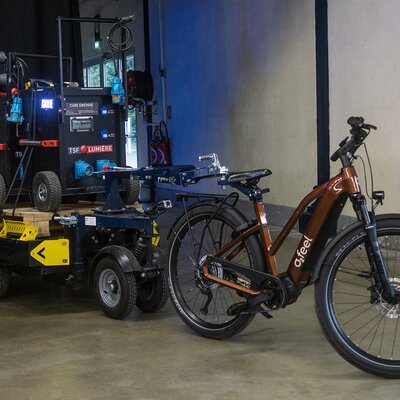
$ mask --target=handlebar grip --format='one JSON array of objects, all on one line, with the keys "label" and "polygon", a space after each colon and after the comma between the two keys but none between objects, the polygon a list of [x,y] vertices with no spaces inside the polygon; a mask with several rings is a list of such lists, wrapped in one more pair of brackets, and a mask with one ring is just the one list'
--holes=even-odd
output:
[{"label": "handlebar grip", "polygon": [[371,129],[376,130],[377,128],[377,127],[371,124],[364,124],[364,118],[362,117],[350,117],[347,121],[347,122],[353,129],[362,128],[367,129]]},{"label": "handlebar grip", "polygon": [[334,162],[338,160],[339,159],[339,155],[338,150],[334,152],[330,158],[331,161]]},{"label": "handlebar grip", "polygon": [[347,123],[353,128],[360,128],[362,127],[364,122],[364,118],[362,117],[357,117],[351,116],[353,117],[348,118]]}]

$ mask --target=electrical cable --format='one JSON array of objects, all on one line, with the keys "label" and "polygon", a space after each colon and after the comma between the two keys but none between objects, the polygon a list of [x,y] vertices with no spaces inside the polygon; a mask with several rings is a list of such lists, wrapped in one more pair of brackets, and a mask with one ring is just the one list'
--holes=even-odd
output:
[{"label": "electrical cable", "polygon": [[359,159],[360,159],[363,165],[364,176],[365,184],[365,191],[367,195],[367,196],[371,201],[371,206],[373,209],[373,199],[372,195],[374,188],[373,170],[372,169],[371,163],[367,149],[366,145],[367,144],[363,143],[367,159],[367,161],[369,168],[371,184],[371,196],[368,189],[367,171],[366,164],[362,156],[358,155],[354,158]]},{"label": "electrical cable", "polygon": [[[125,25],[125,23],[133,20],[134,16],[130,16],[124,19],[124,18],[113,24],[111,28],[107,37],[108,42],[111,49],[112,58],[114,66],[114,72],[115,76],[118,76],[118,60],[114,53],[124,52],[128,51],[132,47],[134,43],[134,35],[131,29]],[[121,42],[117,42],[114,38],[114,35],[118,28],[120,30],[122,38],[125,34],[125,40],[121,40]]]}]

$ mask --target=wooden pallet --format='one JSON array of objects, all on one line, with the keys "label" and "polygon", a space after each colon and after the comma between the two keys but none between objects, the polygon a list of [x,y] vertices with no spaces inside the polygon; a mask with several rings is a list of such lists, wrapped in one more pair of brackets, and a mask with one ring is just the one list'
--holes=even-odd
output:
[{"label": "wooden pallet", "polygon": [[21,221],[28,225],[32,225],[38,227],[38,237],[42,238],[50,236],[50,231],[58,229],[62,229],[61,225],[53,221],[53,217],[55,214],[63,216],[69,216],[73,213],[86,214],[92,214],[94,208],[101,206],[101,203],[95,203],[82,202],[72,205],[62,205],[57,212],[42,212],[34,208],[28,206],[24,207],[17,207],[13,215],[13,208],[6,208],[3,210],[4,218],[7,219]]}]

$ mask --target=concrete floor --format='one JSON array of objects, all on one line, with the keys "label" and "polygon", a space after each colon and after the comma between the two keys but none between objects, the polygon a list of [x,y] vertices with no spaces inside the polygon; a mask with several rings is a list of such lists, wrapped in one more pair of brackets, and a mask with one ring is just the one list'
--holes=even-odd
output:
[{"label": "concrete floor", "polygon": [[[297,303],[279,312],[270,321],[258,315],[252,324],[241,334],[229,340],[215,341],[196,336],[182,322],[169,302],[165,308],[153,315],[147,315],[135,310],[125,321],[115,321],[104,316],[97,306],[94,294],[88,290],[77,293],[65,288],[60,289],[36,279],[25,279],[14,277],[8,297],[0,302],[0,400],[26,400],[63,399],[85,400],[111,398],[116,400],[185,399],[293,399],[398,399],[400,394],[400,381],[386,380],[358,371],[336,354],[322,335],[314,312],[313,299],[313,288],[307,288]],[[284,260],[288,258],[288,252],[296,243],[299,235],[292,235],[281,256]]]}]

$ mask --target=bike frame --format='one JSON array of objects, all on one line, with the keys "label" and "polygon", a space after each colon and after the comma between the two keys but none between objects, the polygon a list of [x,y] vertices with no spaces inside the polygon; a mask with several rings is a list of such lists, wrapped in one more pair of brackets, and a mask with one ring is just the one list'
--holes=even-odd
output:
[{"label": "bike frame", "polygon": [[[253,201],[255,214],[257,218],[257,223],[239,233],[234,239],[227,243],[207,260],[203,266],[203,273],[206,278],[236,290],[252,295],[257,295],[261,292],[218,277],[209,272],[209,262],[216,262],[225,267],[226,260],[232,259],[243,247],[243,241],[251,235],[259,233],[266,261],[265,272],[270,275],[282,277],[288,276],[297,288],[301,289],[306,286],[313,271],[317,260],[329,237],[345,204],[348,197],[362,194],[354,166],[342,167],[340,173],[325,183],[317,187],[302,200],[276,239],[272,241],[267,222],[265,207],[261,196]],[[279,274],[276,258],[276,254],[287,237],[289,233],[307,206],[315,199],[319,199],[318,204],[309,222],[286,271]],[[260,273],[240,265],[232,263],[232,269],[238,272],[253,271],[253,273]],[[219,258],[230,250],[233,250],[225,259]]]}]

